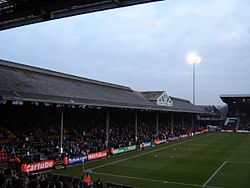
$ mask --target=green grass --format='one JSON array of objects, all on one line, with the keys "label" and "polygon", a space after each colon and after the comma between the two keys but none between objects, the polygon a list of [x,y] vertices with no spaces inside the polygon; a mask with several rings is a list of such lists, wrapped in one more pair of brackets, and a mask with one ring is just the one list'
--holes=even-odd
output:
[{"label": "green grass", "polygon": [[[204,187],[202,186],[212,187],[243,188],[250,187],[250,135],[238,133],[209,133],[162,145],[142,151],[137,151],[109,158],[88,162],[84,166],[85,169],[92,169],[92,180],[99,178],[104,182],[114,182],[139,187],[152,188],[163,187],[180,188]],[[79,165],[73,167],[54,171],[54,173],[77,177],[81,177],[83,166]]]}]

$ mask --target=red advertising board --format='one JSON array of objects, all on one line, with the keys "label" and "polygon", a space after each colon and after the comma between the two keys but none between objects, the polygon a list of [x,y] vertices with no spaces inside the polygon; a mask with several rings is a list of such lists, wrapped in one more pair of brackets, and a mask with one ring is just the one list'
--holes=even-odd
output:
[{"label": "red advertising board", "polygon": [[155,142],[154,143],[157,145],[161,144],[162,143],[161,140],[157,139],[153,141]]},{"label": "red advertising board", "polygon": [[106,157],[107,155],[106,149],[105,151],[97,152],[88,154],[88,160],[93,160]]},{"label": "red advertising board", "polygon": [[32,172],[41,171],[53,168],[55,165],[55,161],[53,160],[47,160],[45,161],[38,162],[27,164],[23,164],[22,167],[22,171],[25,172]]},{"label": "red advertising board", "polygon": [[178,137],[180,138],[186,138],[190,136],[187,134],[183,134]]},{"label": "red advertising board", "polygon": [[165,140],[155,139],[154,141],[155,145],[157,145],[162,144],[167,142],[166,138]]}]

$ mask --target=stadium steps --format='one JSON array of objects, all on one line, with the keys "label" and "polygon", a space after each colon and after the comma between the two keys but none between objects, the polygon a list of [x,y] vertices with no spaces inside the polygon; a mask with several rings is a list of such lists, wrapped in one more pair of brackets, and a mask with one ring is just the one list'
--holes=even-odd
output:
[{"label": "stadium steps", "polygon": [[223,128],[225,129],[232,130],[236,130],[239,126],[239,118],[237,117],[227,117],[224,124]]},{"label": "stadium steps", "polygon": [[237,131],[240,125],[240,121],[241,121],[239,117],[238,119],[236,127],[236,129]]}]

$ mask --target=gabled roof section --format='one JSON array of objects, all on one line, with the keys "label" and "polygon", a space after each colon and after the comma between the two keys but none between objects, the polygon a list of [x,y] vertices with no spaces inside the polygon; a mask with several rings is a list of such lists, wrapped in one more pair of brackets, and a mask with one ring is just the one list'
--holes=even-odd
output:
[{"label": "gabled roof section", "polygon": [[170,97],[171,96],[168,96],[167,92],[163,92],[161,96],[160,94],[160,98],[159,96],[157,100],[157,105],[168,106],[169,106],[173,107],[173,102]]},{"label": "gabled roof section", "polygon": [[197,113],[207,113],[207,112],[198,106],[194,105],[189,101],[185,99],[175,98],[177,97],[171,97],[171,98],[173,101],[174,106],[173,107],[174,109],[178,109],[179,111],[183,111]]},{"label": "gabled roof section", "polygon": [[2,60],[0,60],[0,97],[6,100],[16,100],[37,102],[41,102],[62,104],[83,105],[129,108],[150,109],[156,106],[144,97],[131,89],[131,88],[119,85],[102,82],[70,75],[34,67],[10,62]]},{"label": "gabled roof section", "polygon": [[[159,108],[166,109],[169,111],[185,112],[190,113],[207,113],[206,111],[199,107],[194,105],[187,100],[174,97],[170,96],[169,97],[172,101],[173,106],[166,106],[168,105],[162,106],[163,105],[158,105]],[[166,93],[165,91],[147,91],[145,92],[141,92],[147,99],[156,104],[157,104],[157,99],[158,99]]]},{"label": "gabled roof section", "polygon": [[212,115],[221,115],[223,114],[219,111],[218,107],[217,109],[214,105],[199,105],[199,107],[205,110],[211,114]]},{"label": "gabled roof section", "polygon": [[139,92],[143,95],[149,100],[153,102],[156,102],[159,97],[165,92],[163,91],[147,91],[143,92]]},{"label": "gabled roof section", "polygon": [[41,22],[62,18],[72,16],[83,14],[110,9],[123,7],[130,6],[143,3],[155,2],[160,0],[0,0],[0,30],[36,23]]},{"label": "gabled roof section", "polygon": [[150,92],[141,92],[148,100],[157,104],[157,105],[164,106],[173,106],[173,102],[170,97],[171,96],[168,96],[166,91],[154,91]]}]

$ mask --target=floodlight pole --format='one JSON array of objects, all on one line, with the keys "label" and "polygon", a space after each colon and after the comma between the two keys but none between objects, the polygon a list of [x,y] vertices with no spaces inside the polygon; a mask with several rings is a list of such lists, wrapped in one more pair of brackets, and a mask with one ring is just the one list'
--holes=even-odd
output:
[{"label": "floodlight pole", "polygon": [[63,131],[64,127],[63,129],[64,125],[64,121],[63,123],[64,115],[63,110],[61,110],[61,123],[60,138],[60,154],[64,153],[63,152]]},{"label": "floodlight pole", "polygon": [[[193,105],[195,105],[195,64],[199,64],[201,61],[201,57],[199,56],[195,53],[189,53],[187,56],[187,61],[191,64],[193,64]],[[192,116],[192,129],[194,126],[194,116]]]},{"label": "floodlight pole", "polygon": [[138,127],[138,115],[136,111],[135,114],[135,140],[137,145],[138,137],[138,129],[137,131]]},{"label": "floodlight pole", "polygon": [[195,105],[195,63],[193,63],[193,105]]},{"label": "floodlight pole", "polygon": [[190,53],[187,55],[187,59],[188,63],[192,64],[193,66],[193,105],[195,105],[195,64],[199,64],[201,61],[201,57],[199,56],[195,53]]}]

